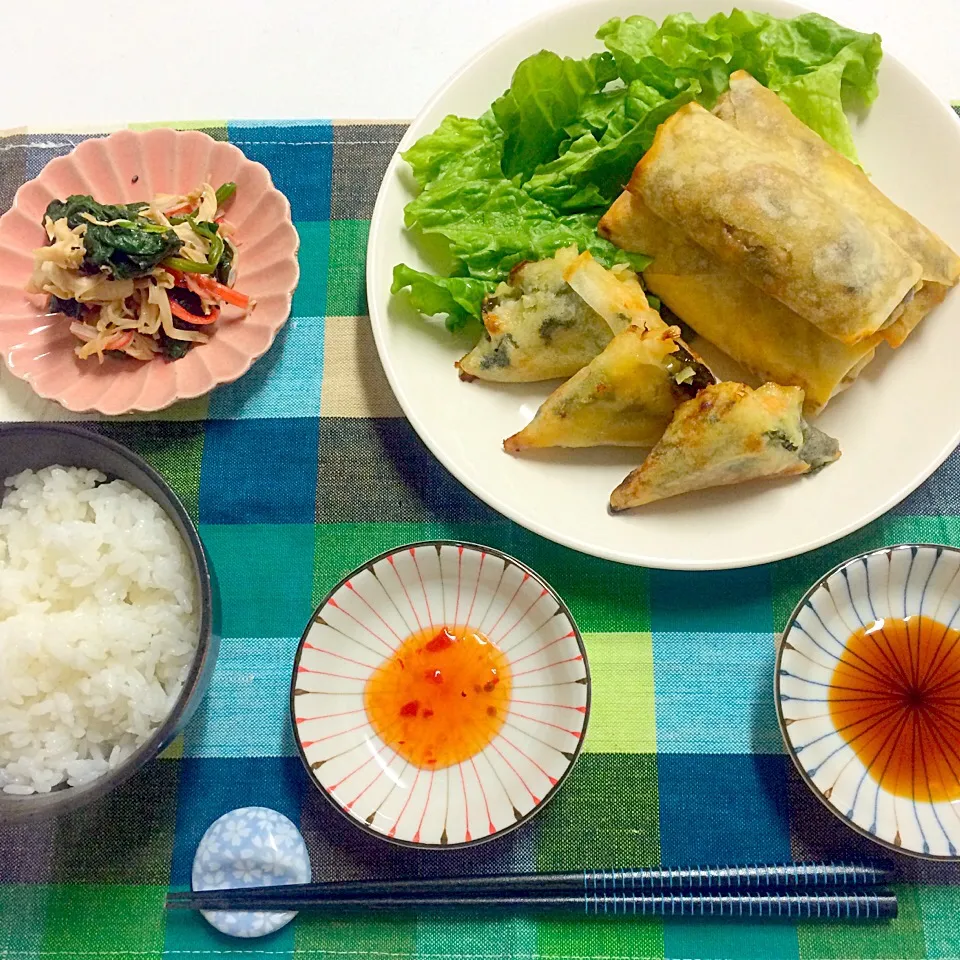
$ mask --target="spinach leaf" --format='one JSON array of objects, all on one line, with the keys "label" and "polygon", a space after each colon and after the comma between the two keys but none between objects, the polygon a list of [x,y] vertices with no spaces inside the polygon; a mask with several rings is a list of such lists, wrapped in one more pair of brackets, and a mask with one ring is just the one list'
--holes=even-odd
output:
[{"label": "spinach leaf", "polygon": [[480,361],[480,365],[482,369],[501,368],[510,367],[510,350],[517,347],[516,341],[511,333],[506,333],[500,339],[492,351],[484,356]]},{"label": "spinach leaf", "polygon": [[147,275],[163,260],[178,253],[183,243],[172,231],[157,231],[145,230],[137,225],[105,227],[90,223],[83,240],[86,252],[83,265],[100,269],[104,267],[117,279],[134,278]]},{"label": "spinach leaf", "polygon": [[[158,332],[161,349],[164,355],[170,360],[182,359],[194,345],[196,341],[185,341],[169,337],[161,326]],[[201,299],[191,291],[176,287],[168,291],[168,297],[182,306],[189,312],[198,315],[202,313]],[[174,317],[173,322],[177,329],[194,331],[203,330],[202,326]]]},{"label": "spinach leaf", "polygon": [[163,353],[168,359],[173,360],[181,359],[190,349],[193,345],[193,341],[184,341],[171,338],[161,329],[159,332],[159,339],[161,348]]},{"label": "spinach leaf", "polygon": [[234,257],[234,246],[230,243],[224,243],[224,250],[217,264],[214,276],[217,281],[227,286]]},{"label": "spinach leaf", "polygon": [[118,219],[136,221],[139,212],[148,205],[143,202],[121,205],[100,204],[88,195],[70,195],[66,201],[54,200],[50,202],[44,214],[52,220],[67,219],[69,228],[74,229],[89,222],[84,214],[88,214],[98,220],[106,222]]},{"label": "spinach leaf", "polygon": [[[176,303],[195,316],[203,316],[203,308],[201,299],[195,292],[179,287],[174,287],[167,291],[168,299]],[[195,329],[194,325],[177,317],[173,317],[174,326],[183,329]]]},{"label": "spinach leaf", "polygon": [[799,448],[783,430],[770,430],[763,435],[772,443],[780,446],[789,452],[796,452]]},{"label": "spinach leaf", "polygon": [[[112,205],[100,204],[90,196],[72,195],[65,201],[54,200],[49,204],[45,214],[53,220],[66,219],[70,228],[86,225],[84,240],[85,255],[80,268],[85,273],[107,272],[113,279],[128,279],[148,275],[163,259],[178,254],[183,243],[173,231],[139,218],[138,213],[146,204]],[[91,222],[84,214],[104,222],[123,221],[109,226]]]},{"label": "spinach leaf", "polygon": [[81,316],[82,310],[82,304],[73,298],[66,299],[51,295],[48,304],[48,310],[52,313],[61,313],[72,318],[77,319]]}]

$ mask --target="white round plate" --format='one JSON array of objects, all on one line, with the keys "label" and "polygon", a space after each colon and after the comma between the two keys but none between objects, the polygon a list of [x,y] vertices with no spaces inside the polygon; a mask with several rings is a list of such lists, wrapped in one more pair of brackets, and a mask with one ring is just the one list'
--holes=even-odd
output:
[{"label": "white round plate", "polygon": [[[403,206],[412,198],[412,176],[399,154],[450,113],[478,117],[507,86],[519,60],[545,47],[564,55],[581,56],[603,49],[593,34],[607,18],[641,13],[657,20],[682,9],[704,19],[725,6],[717,0],[593,0],[554,11],[508,34],[467,64],[430,102],[408,130],[386,172],[371,223],[367,269],[367,290],[373,332],[387,377],[410,423],[437,458],[470,490],[497,511],[537,533],[585,553],[627,563],[673,569],[713,569],[748,566],[802,553],[851,533],[895,505],[932,473],[960,441],[960,407],[948,399],[948,383],[960,360],[960,297],[955,290],[896,353],[885,347],[852,388],[832,402],[816,424],[840,440],[844,456],[817,476],[704,491],[615,516],[606,509],[610,492],[641,460],[641,453],[627,449],[558,450],[516,457],[503,452],[502,441],[528,423],[552,384],[504,385],[459,382],[453,364],[470,346],[425,323],[389,291],[393,266],[401,261],[426,270],[416,246],[403,229]],[[960,250],[960,193],[955,186],[960,163],[960,125],[952,111],[902,65],[886,54],[879,75],[880,95],[865,117],[853,124],[861,161],[881,189]],[[806,11],[782,0],[754,0],[737,5],[785,17]]]},{"label": "white round plate", "polygon": [[[493,839],[529,820],[556,793],[578,757],[590,713],[590,678],[583,641],[568,609],[548,584],[522,563],[492,548],[448,541],[434,541],[398,547],[369,561],[338,584],[316,611],[301,640],[295,660],[291,686],[291,718],[298,751],[311,779],[334,806],[367,832],[402,845],[450,849]],[[499,649],[510,672],[510,693],[501,727],[480,751],[448,766],[420,766],[404,757],[379,735],[367,710],[367,684],[409,637],[446,628],[478,629]]]}]

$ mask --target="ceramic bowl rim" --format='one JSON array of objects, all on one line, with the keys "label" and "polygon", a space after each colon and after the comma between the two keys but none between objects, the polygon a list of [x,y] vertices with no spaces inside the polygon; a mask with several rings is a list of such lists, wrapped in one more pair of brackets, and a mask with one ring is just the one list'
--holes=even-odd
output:
[{"label": "ceramic bowl rim", "polygon": [[28,385],[34,394],[41,399],[56,403],[64,409],[74,413],[86,413],[93,412],[112,417],[135,413],[157,413],[183,402],[205,397],[218,388],[235,382],[247,374],[255,363],[269,351],[283,327],[289,322],[293,307],[293,299],[301,278],[299,259],[300,236],[295,224],[289,199],[277,186],[267,165],[249,157],[235,144],[227,140],[218,140],[202,129],[181,129],[174,126],[160,126],[142,130],[125,127],[110,131],[95,132],[76,143],[71,150],[46,162],[37,174],[20,184],[9,207],[0,214],[0,225],[7,217],[12,218],[21,209],[23,192],[50,170],[55,171],[76,155],[86,151],[86,145],[94,142],[107,143],[119,137],[132,137],[141,140],[156,136],[157,132],[172,133],[175,139],[196,141],[197,136],[206,139],[217,148],[225,148],[239,156],[243,164],[262,169],[266,175],[270,191],[279,195],[283,202],[284,214],[282,222],[290,225],[295,238],[290,257],[294,271],[293,284],[285,296],[286,305],[284,318],[275,324],[268,343],[262,351],[245,353],[243,367],[238,373],[222,376],[212,375],[212,382],[199,390],[186,387],[177,388],[171,401],[159,405],[138,399],[127,409],[120,411],[103,411],[99,397],[86,405],[69,405],[52,392],[40,392],[34,378],[20,368],[15,369],[8,362],[10,348],[3,348],[0,354],[3,369]]},{"label": "ceramic bowl rim", "polygon": [[[49,793],[20,796],[1,794],[4,802],[0,807],[0,824],[38,822],[75,811],[103,798],[138,773],[158,756],[175,738],[201,701],[206,691],[202,679],[212,667],[218,651],[218,641],[213,630],[214,597],[211,570],[206,553],[195,526],[179,497],[162,475],[138,454],[112,438],[74,424],[54,422],[5,423],[0,428],[3,433],[38,431],[71,434],[93,444],[103,446],[127,461],[161,489],[169,501],[164,504],[151,497],[164,511],[170,505],[186,532],[184,547],[197,564],[196,586],[199,615],[197,648],[177,699],[164,719],[149,737],[120,764],[85,785],[61,787]],[[30,802],[37,797],[53,797],[58,795],[64,798],[58,802],[52,801],[39,805]],[[24,806],[21,811],[14,804]]]},{"label": "ceramic bowl rim", "polygon": [[948,545],[928,542],[908,542],[865,550],[847,558],[834,566],[816,580],[805,592],[793,609],[778,643],[774,671],[774,699],[778,725],[786,750],[802,780],[812,793],[829,811],[849,828],[874,843],[894,853],[921,860],[944,863],[960,862],[960,854],[954,856],[925,853],[894,844],[871,833],[849,818],[826,798],[810,777],[799,760],[796,750],[788,735],[780,697],[780,670],[787,637],[800,612],[809,599],[834,574],[852,564],[880,554],[892,555],[896,551],[929,549],[960,555],[960,548]]},{"label": "ceramic bowl rim", "polygon": [[[478,846],[501,838],[529,822],[552,801],[563,785],[579,759],[587,734],[591,712],[592,696],[592,680],[587,652],[581,631],[565,601],[546,579],[528,565],[502,550],[464,539],[437,538],[405,543],[383,551],[367,560],[341,578],[315,607],[298,642],[291,677],[289,699],[289,716],[297,752],[311,784],[341,816],[366,834],[398,847],[428,851],[453,851]],[[547,589],[571,624],[584,667],[586,683],[586,699],[581,732],[571,758],[557,780],[532,809],[512,823],[492,833],[470,840],[447,844],[419,842],[389,836],[356,818],[339,803],[313,773],[297,732],[295,704],[295,692],[298,670],[305,642],[318,614],[347,581],[381,561],[404,551],[430,546],[438,548],[452,546],[488,553],[518,567]]]}]

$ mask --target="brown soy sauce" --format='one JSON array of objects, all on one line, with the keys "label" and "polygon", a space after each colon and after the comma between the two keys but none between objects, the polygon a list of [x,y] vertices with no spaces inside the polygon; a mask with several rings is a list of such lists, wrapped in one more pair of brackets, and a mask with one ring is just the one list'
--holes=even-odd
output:
[{"label": "brown soy sauce", "polygon": [[877,783],[890,793],[919,801],[934,802],[960,800],[960,632],[926,616],[882,619],[855,632],[847,641],[845,652],[834,671],[828,695],[831,719]]}]

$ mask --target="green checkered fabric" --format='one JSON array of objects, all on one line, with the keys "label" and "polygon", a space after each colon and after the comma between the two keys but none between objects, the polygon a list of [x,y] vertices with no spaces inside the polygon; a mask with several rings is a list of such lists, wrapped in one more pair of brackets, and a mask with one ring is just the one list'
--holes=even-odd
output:
[{"label": "green checkered fabric", "polygon": [[[335,922],[302,915],[287,928],[260,941],[231,940],[211,929],[199,915],[163,912],[164,892],[188,886],[195,845],[213,820],[235,806],[258,804],[278,809],[298,823],[307,841],[316,880],[876,856],[880,851],[842,825],[806,790],[783,751],[771,697],[775,644],[790,610],[809,583],[839,560],[863,549],[905,540],[960,544],[960,459],[954,455],[917,493],[871,526],[826,549],[770,566],[720,573],[675,573],[622,566],[576,554],[521,529],[473,498],[434,461],[402,416],[380,370],[369,328],[363,278],[368,221],[382,173],[404,129],[396,123],[196,123],[269,167],[276,185],[288,195],[301,239],[301,277],[291,318],[272,348],[242,380],[162,414],[88,423],[146,456],[173,485],[197,523],[220,587],[223,643],[211,689],[196,718],[163,758],[105,800],[71,816],[34,826],[0,827],[0,958],[51,960],[254,957],[515,960],[654,958],[888,958],[960,958],[958,868],[901,858],[900,917],[887,925],[773,924],[661,921],[361,917]],[[510,835],[474,849],[434,853],[397,849],[352,827],[309,783],[294,748],[288,715],[289,678],[296,644],[315,604],[341,576],[382,549],[434,537],[462,538],[500,548],[532,566],[564,596],[585,635],[593,679],[593,710],[584,750],[568,781],[543,813]],[[79,141],[76,135],[22,131],[0,143],[0,208],[9,205],[18,186]],[[76,419],[4,372],[0,377],[0,420]]]}]

